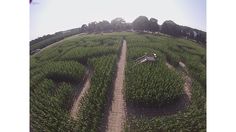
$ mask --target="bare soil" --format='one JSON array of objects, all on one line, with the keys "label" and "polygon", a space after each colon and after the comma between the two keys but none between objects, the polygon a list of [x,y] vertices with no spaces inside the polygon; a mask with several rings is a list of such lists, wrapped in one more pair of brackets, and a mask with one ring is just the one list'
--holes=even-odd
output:
[{"label": "bare soil", "polygon": [[183,78],[185,80],[184,87],[184,91],[187,96],[188,96],[189,100],[191,100],[191,94],[192,96],[191,92],[191,88],[192,82],[191,78],[187,75],[184,75]]},{"label": "bare soil", "polygon": [[170,64],[167,62],[166,61],[166,65],[169,69],[174,70],[174,67]]},{"label": "bare soil", "polygon": [[75,119],[77,119],[77,114],[79,110],[81,104],[80,100],[81,102],[81,100],[84,96],[90,87],[91,75],[91,73],[89,73],[87,78],[84,84],[80,93],[74,102],[70,112],[71,117]]},{"label": "bare soil", "polygon": [[121,52],[120,59],[117,65],[117,71],[114,88],[113,95],[112,103],[110,109],[109,109],[107,125],[106,131],[109,132],[122,132],[126,118],[126,106],[123,95],[123,83],[125,76],[124,74],[126,61],[126,51],[127,49],[126,42],[124,39]]},{"label": "bare soil", "polygon": [[[187,96],[188,96],[189,100],[191,100],[191,89],[192,81],[190,77],[188,75],[188,69],[187,71],[186,67],[182,67],[184,72],[182,72],[182,77],[185,82],[184,85],[184,91]],[[175,70],[175,69],[172,65],[167,62],[166,63],[167,67],[170,69]],[[181,63],[183,63],[185,65],[182,61]]]}]

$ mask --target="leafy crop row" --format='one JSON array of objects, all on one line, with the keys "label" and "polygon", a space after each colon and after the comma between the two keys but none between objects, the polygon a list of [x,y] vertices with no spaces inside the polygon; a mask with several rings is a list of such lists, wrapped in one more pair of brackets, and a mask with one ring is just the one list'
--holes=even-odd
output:
[{"label": "leafy crop row", "polygon": [[94,56],[100,56],[104,55],[113,54],[118,52],[118,48],[117,46],[115,47],[106,47],[101,46],[97,47],[83,47],[75,48],[71,50],[61,57],[61,59],[66,60],[77,60],[84,59]]},{"label": "leafy crop row", "polygon": [[52,80],[45,79],[36,86],[36,88],[31,90],[30,95],[30,126],[32,131],[61,131],[71,131],[72,129],[72,122],[69,121],[68,114],[67,110],[66,110],[68,98],[71,93],[72,89],[72,85],[65,83],[60,83],[58,88],[57,89],[53,94],[49,92],[50,90],[55,88],[56,86],[53,82]]},{"label": "leafy crop row", "polygon": [[59,61],[55,62],[51,61],[46,64],[36,69],[32,70],[32,71],[36,70],[34,74],[32,74],[30,81],[30,121],[31,125],[30,126],[32,131],[62,131],[60,132],[67,131],[73,131],[74,127],[74,122],[69,117],[69,110],[73,97],[75,87],[71,83],[80,83],[85,72],[85,67],[77,62],[71,61]]},{"label": "leafy crop row", "polygon": [[183,94],[183,81],[179,75],[173,71],[168,69],[163,63],[163,62],[160,61],[156,63],[147,63],[136,65],[133,63],[128,63],[126,71],[126,97],[127,101],[136,104],[141,104],[156,105],[160,106],[164,104],[167,104],[172,102]]},{"label": "leafy crop row", "polygon": [[152,119],[148,119],[144,117],[143,118],[139,118],[133,117],[128,120],[126,126],[126,132],[142,132],[146,131],[151,132],[168,131],[172,131],[193,132],[197,132],[202,131],[202,132],[206,131],[206,96],[204,88],[196,81],[193,82],[192,91],[192,102],[190,106],[184,111],[178,113],[174,115],[159,117],[153,117]]},{"label": "leafy crop row", "polygon": [[82,78],[85,72],[85,67],[79,63],[74,61],[56,61],[58,62],[53,62],[49,63],[42,67],[42,71],[46,76],[46,77],[56,81],[65,81],[74,82],[78,82],[78,80],[82,80]]},{"label": "leafy crop row", "polygon": [[112,84],[112,80],[115,70],[116,58],[115,54],[110,56],[105,56],[97,58],[90,59],[89,62],[93,67],[94,69],[94,73],[91,79],[91,86],[86,95],[83,99],[83,101],[81,105],[80,110],[78,114],[78,126],[77,130],[84,132],[92,131],[95,132],[99,130],[102,122],[101,122],[104,115],[105,109],[106,104],[107,106],[108,94],[109,90],[111,90]]},{"label": "leafy crop row", "polygon": [[[114,35],[88,35],[79,37],[67,39],[30,57],[30,131],[53,131],[57,132],[80,131],[88,131],[97,130],[102,119],[107,99],[107,92],[111,87],[112,76],[114,73],[116,60],[116,56],[114,54],[118,53],[120,36]],[[75,94],[78,90],[80,85],[83,81],[85,72],[90,66],[95,70],[91,82],[91,88],[83,100],[81,111],[77,114],[79,115],[79,120],[75,120],[70,117],[70,110]],[[81,63],[81,59],[85,59],[85,63]],[[103,55],[111,55],[106,57]],[[88,127],[92,124],[92,128]]]},{"label": "leafy crop row", "polygon": [[[144,37],[144,35],[133,34],[126,37],[129,45],[128,46],[129,50],[128,54],[129,58],[128,67],[126,71],[126,76],[127,84],[126,88],[131,89],[136,89],[131,92],[136,93],[143,87],[142,89],[149,88],[149,84],[155,85],[154,84],[158,85],[153,80],[160,80],[155,78],[160,75],[156,74],[152,76],[154,79],[144,78],[148,76],[153,74],[148,72],[154,72],[155,74],[155,69],[159,66],[156,64],[140,64],[136,66],[133,66],[134,59],[140,56],[144,53],[143,49],[153,49],[151,50],[147,50],[144,52],[156,52],[159,57],[158,63],[162,63],[162,61],[166,61],[172,64],[178,69],[179,65],[178,66],[179,61],[184,62],[188,71],[189,75],[192,79],[193,83],[192,82],[191,93],[192,93],[190,105],[184,110],[177,113],[177,114],[165,116],[154,116],[150,118],[144,116],[138,117],[131,115],[128,119],[126,123],[125,131],[130,132],[140,132],[147,131],[151,132],[168,131],[176,131],[191,132],[206,131],[206,64],[206,56],[205,49],[201,47],[196,43],[187,40],[168,37],[158,36],[154,36],[148,35],[148,37]],[[138,97],[134,94],[127,96],[126,94],[126,99],[134,98]],[[136,67],[143,67],[143,72],[135,71]],[[165,82],[166,86],[165,87],[172,83],[172,79]],[[143,96],[149,95],[149,90],[147,90],[146,94],[143,94]],[[161,74],[164,78],[168,76],[168,74]],[[140,51],[140,53],[131,53],[132,50],[136,52]],[[144,98],[140,101],[149,102]],[[163,93],[156,93],[152,95],[160,94],[167,95]],[[164,73],[168,73],[168,71],[162,70]],[[162,102],[166,102],[164,100],[160,99]],[[153,67],[149,66],[153,65]],[[136,83],[129,83],[134,82]]]}]

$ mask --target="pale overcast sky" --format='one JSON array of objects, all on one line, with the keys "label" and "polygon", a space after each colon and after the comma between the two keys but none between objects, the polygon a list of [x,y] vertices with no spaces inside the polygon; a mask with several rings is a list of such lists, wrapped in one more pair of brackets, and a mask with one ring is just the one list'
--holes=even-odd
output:
[{"label": "pale overcast sky", "polygon": [[188,26],[202,30],[206,31],[206,0],[33,0],[30,6],[30,38],[31,40],[44,35],[54,33],[58,31],[66,30],[79,27],[83,24],[88,24],[89,22],[106,20],[110,21],[117,17],[121,17],[127,21],[125,22],[132,22],[136,18],[141,15],[147,16],[148,18],[153,17],[157,19],[159,24],[161,24],[166,20],[172,20],[178,24]]}]

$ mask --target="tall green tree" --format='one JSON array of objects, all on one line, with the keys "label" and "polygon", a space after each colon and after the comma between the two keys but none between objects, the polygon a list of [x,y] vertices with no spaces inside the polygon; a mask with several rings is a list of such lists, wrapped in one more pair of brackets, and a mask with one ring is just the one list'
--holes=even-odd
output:
[{"label": "tall green tree", "polygon": [[149,31],[149,21],[147,17],[145,16],[140,16],[134,20],[132,24],[133,24],[133,29],[137,31],[142,32],[146,30],[147,31]]},{"label": "tall green tree", "polygon": [[111,21],[111,24],[113,31],[121,31],[125,30],[125,25],[126,23],[124,19],[119,17],[114,19]]},{"label": "tall green tree", "polygon": [[112,30],[112,26],[111,25],[108,21],[104,20],[96,24],[96,29],[95,27],[96,32],[108,32]]},{"label": "tall green tree", "polygon": [[89,33],[91,33],[95,32],[95,30],[97,22],[94,21],[94,22],[89,23],[87,29]]},{"label": "tall green tree", "polygon": [[150,18],[149,23],[149,30],[152,32],[158,32],[159,30],[158,20],[154,18]]},{"label": "tall green tree", "polygon": [[89,27],[85,24],[84,23],[81,27],[81,29],[80,29],[82,33],[87,32],[87,27]]},{"label": "tall green tree", "polygon": [[166,34],[178,37],[181,36],[181,27],[174,22],[170,20],[165,21],[162,25],[161,32]]}]

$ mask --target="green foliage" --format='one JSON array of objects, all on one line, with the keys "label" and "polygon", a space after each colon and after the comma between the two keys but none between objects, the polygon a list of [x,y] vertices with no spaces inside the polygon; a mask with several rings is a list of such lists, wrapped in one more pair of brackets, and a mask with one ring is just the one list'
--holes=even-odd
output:
[{"label": "green foliage", "polygon": [[35,89],[31,89],[30,96],[30,117],[31,129],[34,131],[62,131],[71,131],[72,129],[65,107],[68,96],[70,94],[72,87],[68,84],[63,83],[58,87],[60,88],[55,95],[51,95],[49,91],[57,86],[52,82],[54,81],[46,79],[37,85]]},{"label": "green foliage", "polygon": [[147,63],[136,65],[136,67],[134,63],[128,63],[126,71],[126,90],[125,90],[127,102],[130,102],[136,104],[152,105],[156,105],[160,106],[164,104],[167,104],[172,102],[183,94],[183,81],[179,75],[173,71],[168,69],[161,61],[154,63]]},{"label": "green foliage", "polygon": [[45,74],[47,78],[60,82],[62,81],[77,82],[79,81],[77,80],[82,80],[82,78],[85,72],[85,67],[79,63],[74,61],[58,61],[56,62],[51,62],[42,67],[41,71]]},{"label": "green foliage", "polygon": [[128,50],[127,56],[128,60],[134,60],[141,56],[145,55],[145,53],[157,53],[155,54],[159,53],[159,52],[153,49],[144,47],[130,47]]},{"label": "green foliage", "polygon": [[77,34],[81,33],[80,29],[76,28],[74,29],[68,30],[65,32],[58,32],[51,35],[47,35],[42,37],[40,37],[34,40],[30,41],[30,49],[32,55],[34,53],[31,51],[35,51],[34,50],[43,48],[54,43],[64,39],[64,38]]},{"label": "green foliage", "polygon": [[94,131],[94,132],[99,130],[103,116],[104,110],[107,103],[108,97],[108,91],[111,90],[112,85],[112,81],[115,71],[116,60],[116,56],[112,55],[113,56],[105,56],[97,58],[90,59],[89,62],[93,67],[94,69],[94,73],[91,80],[91,86],[86,95],[83,99],[83,101],[80,108],[79,115],[79,119],[78,130],[83,132]]},{"label": "green foliage", "polygon": [[[193,132],[206,131],[206,69],[205,62],[206,56],[205,49],[197,45],[198,44],[191,41],[161,36],[156,37],[149,35],[126,35],[128,46],[128,63],[126,71],[126,87],[126,91],[131,91],[136,94],[132,94],[126,95],[127,99],[133,98],[137,98],[137,95],[140,89],[146,92],[143,96],[145,97],[151,93],[155,93],[155,91],[150,92],[149,89],[150,89],[149,85],[154,84],[159,85],[159,82],[153,83],[157,80],[168,77],[168,70],[162,69],[161,72],[163,72],[162,76],[158,74],[151,76],[153,80],[147,77],[157,72],[154,70],[158,69],[158,65],[164,65],[160,63],[167,61],[173,65],[179,70],[178,62],[181,61],[185,63],[191,77],[193,81],[191,93],[192,93],[191,104],[183,111],[181,111],[176,114],[167,116],[155,117],[151,118],[130,116],[126,122],[125,131],[130,132],[142,132],[146,131],[151,132],[174,131]],[[151,52],[155,52],[159,58],[158,62],[148,64],[140,64],[136,66],[130,67],[133,65],[135,58],[142,56],[145,52],[149,53]],[[169,80],[164,83],[164,87],[168,87],[172,80]],[[167,95],[161,91],[158,93],[152,95]],[[148,103],[147,99],[142,97],[142,102]],[[141,72],[134,69],[142,69],[140,68],[146,69]],[[172,93],[170,89],[167,93]],[[160,100],[156,100],[157,103]],[[156,76],[161,76],[159,78]]]},{"label": "green foliage", "polygon": [[60,83],[59,82],[58,89],[57,87],[54,93],[55,98],[57,99],[58,103],[61,108],[66,109],[68,110],[70,107],[70,100],[72,99],[71,97],[73,90],[72,86],[70,84],[64,82]]},{"label": "green foliage", "polygon": [[166,34],[174,36],[179,36],[177,37],[181,36],[181,27],[172,21],[170,20],[166,21],[162,24],[161,32],[165,33]]},{"label": "green foliage", "polygon": [[145,16],[140,16],[134,20],[132,24],[133,24],[133,29],[138,31],[142,31],[147,30],[145,31],[149,30],[149,21],[147,17]]},{"label": "green foliage", "polygon": [[189,107],[189,108],[184,111],[178,113],[174,115],[159,117],[153,117],[152,119],[142,118],[134,118],[136,117],[131,118],[127,121],[126,128],[126,132],[140,132],[147,131],[151,132],[164,131],[174,131],[193,132],[206,131],[206,101],[205,94],[204,90],[198,82],[194,81],[193,84],[193,89],[192,94],[193,92],[192,99],[192,103]]},{"label": "green foliage", "polygon": [[154,18],[150,18],[149,23],[149,29],[151,32],[155,32],[159,31],[159,29],[158,20]]},{"label": "green foliage", "polygon": [[62,57],[63,60],[85,60],[87,58],[95,56],[99,56],[111,54],[117,53],[118,51],[117,47],[106,47],[100,46],[98,47],[81,47],[75,48],[71,50],[68,52],[63,56]]},{"label": "green foliage", "polygon": [[175,67],[177,67],[177,65],[178,67],[180,60],[181,62],[180,57],[173,53],[169,51],[165,51],[167,52],[164,52],[166,56],[166,59],[168,62],[169,63]]},{"label": "green foliage", "polygon": [[[177,73],[168,69],[165,65],[166,60],[178,69],[178,61],[184,62],[193,81],[192,90],[192,98],[191,105],[185,110],[173,115],[158,117],[154,117],[150,119],[144,117],[142,118],[131,116],[126,123],[126,131],[140,132],[147,131],[151,132],[162,131],[206,131],[206,53],[204,48],[200,47],[197,43],[183,39],[161,36],[154,36],[146,34],[141,34],[123,32],[121,33],[111,33],[83,35],[68,39],[35,55],[30,56],[30,129],[33,131],[54,131],[58,132],[71,131],[100,131],[101,124],[103,120],[105,109],[108,104],[108,94],[112,89],[112,80],[114,79],[117,56],[120,46],[120,42],[121,36],[125,36],[127,40],[128,51],[127,56],[125,87],[125,97],[128,102],[151,105],[156,104],[160,105],[170,103],[183,94],[183,81]],[[69,113],[70,106],[74,96],[75,86],[82,82],[86,68],[84,67],[92,68],[93,72],[91,80],[91,86],[82,100],[80,109],[77,120],[71,120]],[[135,65],[133,60],[147,53],[153,53],[157,53],[158,61],[151,63],[146,63]]]},{"label": "green foliage", "polygon": [[[30,123],[31,121],[30,127],[32,131],[53,131],[57,132],[72,131],[84,131],[82,130],[90,131],[98,129],[102,119],[107,99],[107,94],[108,90],[111,90],[111,83],[115,69],[116,59],[116,55],[120,46],[120,35],[107,34],[109,35],[92,35],[80,36],[73,38],[67,39],[51,47],[46,49],[39,53],[30,57]],[[83,102],[80,116],[78,120],[71,119],[69,114],[75,92],[78,91],[78,85],[83,82],[86,69],[85,67],[94,69],[94,74],[92,78],[90,91],[88,93]],[[89,122],[92,122],[93,127],[91,128],[87,126],[92,124]],[[87,123],[84,118],[89,119]],[[103,56],[105,55],[111,55],[109,56]]]}]

